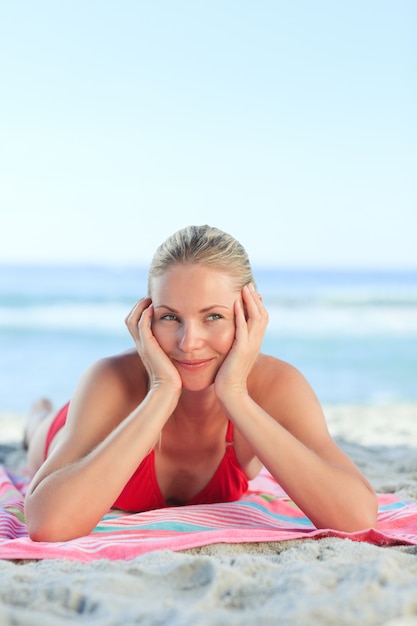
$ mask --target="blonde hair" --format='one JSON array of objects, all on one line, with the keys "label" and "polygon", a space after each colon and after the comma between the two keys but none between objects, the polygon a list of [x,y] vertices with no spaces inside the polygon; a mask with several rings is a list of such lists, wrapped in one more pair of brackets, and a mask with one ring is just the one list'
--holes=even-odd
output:
[{"label": "blonde hair", "polygon": [[228,274],[234,279],[236,290],[241,290],[246,284],[255,282],[247,253],[243,246],[234,238],[230,235],[217,228],[206,225],[200,226],[189,226],[176,232],[158,247],[151,262],[148,277],[148,294],[151,290],[152,279],[163,274],[174,265],[185,264],[200,264]]}]

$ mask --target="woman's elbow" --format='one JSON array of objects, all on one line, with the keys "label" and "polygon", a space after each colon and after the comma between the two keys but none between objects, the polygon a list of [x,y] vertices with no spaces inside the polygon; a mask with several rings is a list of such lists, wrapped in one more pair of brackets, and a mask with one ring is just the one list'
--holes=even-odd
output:
[{"label": "woman's elbow", "polygon": [[317,529],[329,529],[345,533],[354,533],[364,531],[377,526],[378,504],[377,496],[373,492],[369,492],[366,497],[357,502],[352,507],[352,504],[340,507],[333,507],[315,518],[311,518]]},{"label": "woman's elbow", "polygon": [[378,509],[378,499],[376,494],[370,491],[365,499],[359,503],[356,506],[349,509],[349,514],[340,524],[338,530],[349,533],[361,532],[369,529],[377,527]]},{"label": "woman's elbow", "polygon": [[53,516],[45,516],[41,514],[35,514],[32,512],[25,512],[28,534],[30,539],[35,542],[54,542],[65,541],[66,539],[65,535],[59,527],[59,525],[53,520]]},{"label": "woman's elbow", "polygon": [[58,543],[67,541],[78,538],[89,533],[78,532],[70,527],[63,527],[62,525],[56,524],[46,521],[47,522],[35,523],[29,523],[27,525],[29,537],[32,541],[37,542]]},{"label": "woman's elbow", "polygon": [[25,508],[25,516],[29,538],[35,542],[46,542],[50,543],[63,542],[82,536],[83,533],[77,531],[72,524],[62,517],[51,511],[40,511],[26,503]]},{"label": "woman's elbow", "polygon": [[365,505],[365,502],[361,508],[357,511],[356,518],[353,523],[354,529],[349,532],[357,532],[359,531],[377,527],[378,519],[378,500],[377,495],[373,492],[369,492],[369,499]]}]

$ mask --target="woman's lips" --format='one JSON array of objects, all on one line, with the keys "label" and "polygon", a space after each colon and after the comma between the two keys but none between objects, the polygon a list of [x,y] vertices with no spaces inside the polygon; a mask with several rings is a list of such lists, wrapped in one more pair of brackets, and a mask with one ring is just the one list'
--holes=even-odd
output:
[{"label": "woman's lips", "polygon": [[181,368],[191,371],[197,370],[203,368],[210,363],[211,363],[212,359],[196,360],[181,360],[173,359],[174,363]]}]

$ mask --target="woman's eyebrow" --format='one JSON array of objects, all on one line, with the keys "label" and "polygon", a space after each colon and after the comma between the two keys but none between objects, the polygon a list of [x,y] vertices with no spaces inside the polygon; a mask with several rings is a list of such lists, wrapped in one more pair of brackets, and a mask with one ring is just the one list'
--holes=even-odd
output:
[{"label": "woman's eyebrow", "polygon": [[[198,312],[203,313],[205,313],[211,310],[219,308],[228,309],[230,309],[230,307],[226,305],[216,304],[205,307]],[[154,306],[155,310],[162,308],[166,309],[172,313],[178,314],[178,311],[167,305],[161,304],[155,307]]]},{"label": "woman's eyebrow", "polygon": [[163,308],[168,310],[173,313],[179,313],[176,310],[166,305],[162,304],[161,305],[155,306],[154,307],[155,311],[156,310],[160,308]]},{"label": "woman's eyebrow", "polygon": [[209,306],[204,308],[200,310],[200,313],[205,313],[213,309],[223,308],[224,309],[230,309],[230,307],[226,305],[216,304]]}]

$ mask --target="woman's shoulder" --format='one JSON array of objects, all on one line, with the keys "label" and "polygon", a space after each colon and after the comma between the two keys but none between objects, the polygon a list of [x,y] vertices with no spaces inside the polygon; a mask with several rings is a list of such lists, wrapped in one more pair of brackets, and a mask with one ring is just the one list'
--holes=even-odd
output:
[{"label": "woman's shoulder", "polygon": [[87,370],[84,375],[85,384],[93,385],[110,389],[114,391],[119,390],[121,393],[130,395],[142,388],[147,389],[147,375],[141,359],[135,350],[131,350],[102,358],[92,364]]},{"label": "woman's shoulder", "polygon": [[265,377],[285,376],[296,375],[300,373],[298,369],[288,362],[268,354],[260,353],[256,361],[253,370],[253,375],[261,377]]},{"label": "woman's shoulder", "polygon": [[310,426],[315,428],[317,432],[323,432],[323,413],[318,399],[311,385],[302,373],[295,367],[287,362],[271,356],[261,355],[256,364],[248,391],[251,396],[260,406],[283,426],[292,432],[299,432],[300,428],[304,429],[307,414]]},{"label": "woman's shoulder", "polygon": [[252,370],[249,380],[250,388],[256,393],[271,395],[278,393],[282,390],[294,389],[308,384],[302,373],[294,366],[290,363],[273,356],[261,353],[258,358]]}]

